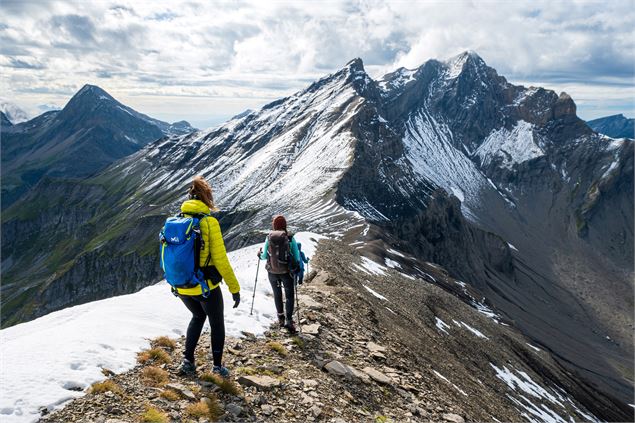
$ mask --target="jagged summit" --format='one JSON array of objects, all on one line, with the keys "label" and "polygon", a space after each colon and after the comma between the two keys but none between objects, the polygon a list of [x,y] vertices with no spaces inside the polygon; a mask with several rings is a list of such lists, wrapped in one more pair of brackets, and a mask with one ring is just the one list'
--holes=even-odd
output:
[{"label": "jagged summit", "polygon": [[354,58],[347,63],[344,68],[347,68],[352,70],[356,72],[365,72],[363,61],[361,58]]}]

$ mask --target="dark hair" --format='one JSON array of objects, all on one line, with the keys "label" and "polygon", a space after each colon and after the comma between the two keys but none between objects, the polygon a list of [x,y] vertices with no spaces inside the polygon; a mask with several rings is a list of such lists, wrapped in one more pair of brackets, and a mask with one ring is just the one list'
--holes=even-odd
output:
[{"label": "dark hair", "polygon": [[215,205],[212,193],[212,189],[210,185],[201,175],[196,175],[193,179],[192,183],[188,190],[189,197],[192,199],[197,199],[201,201],[210,208],[211,211],[217,211],[218,209]]},{"label": "dark hair", "polygon": [[287,231],[287,223],[285,217],[281,215],[275,215],[272,221],[272,225],[274,231],[275,230]]}]

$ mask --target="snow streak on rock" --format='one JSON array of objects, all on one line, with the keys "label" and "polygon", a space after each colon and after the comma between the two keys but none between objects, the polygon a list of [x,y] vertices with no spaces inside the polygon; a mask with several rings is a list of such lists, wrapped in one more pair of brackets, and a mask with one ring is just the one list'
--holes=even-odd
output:
[{"label": "snow streak on rock", "polygon": [[500,166],[510,169],[515,165],[544,155],[543,150],[538,146],[534,140],[533,131],[533,125],[523,121],[519,121],[510,131],[504,127],[493,131],[485,140],[475,152],[475,156],[479,157],[482,165],[486,167],[496,160],[500,160]]}]

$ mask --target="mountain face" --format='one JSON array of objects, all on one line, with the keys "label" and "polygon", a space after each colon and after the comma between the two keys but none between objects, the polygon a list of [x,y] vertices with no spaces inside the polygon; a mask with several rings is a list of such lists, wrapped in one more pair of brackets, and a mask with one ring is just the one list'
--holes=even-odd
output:
[{"label": "mountain face", "polygon": [[166,135],[183,134],[193,131],[187,122],[181,122],[171,125],[143,115],[120,103],[99,87],[86,85],[72,98],[63,110],[47,112],[31,120],[9,127],[2,126],[3,131],[2,144],[2,199],[3,207],[10,205],[44,176],[57,177],[85,177],[97,172],[116,160],[136,152],[146,144]]},{"label": "mountain face", "polygon": [[631,118],[627,118],[622,114],[617,114],[592,120],[587,122],[587,125],[597,132],[613,138],[626,138],[635,139],[635,119]]},{"label": "mountain face", "polygon": [[0,111],[0,131],[3,131],[13,126],[13,124],[9,119],[6,114]]},{"label": "mountain face", "polygon": [[[311,230],[346,240],[370,259],[399,266],[407,275],[441,286],[474,307],[490,307],[551,354],[578,379],[581,387],[604,398],[589,408],[599,418],[630,420],[633,412],[626,404],[633,396],[633,300],[633,142],[599,136],[576,116],[576,105],[569,96],[540,88],[511,85],[475,53],[467,52],[446,61],[430,60],[415,70],[399,69],[376,81],[367,75],[359,58],[299,92],[209,130],[159,139],[82,182],[42,178],[35,189],[8,209],[3,217],[3,322],[11,324],[72,305],[136,290],[159,279],[156,234],[167,214],[176,213],[192,175],[201,174],[210,180],[222,211],[219,217],[230,249],[260,241],[274,213],[284,213],[294,229]],[[423,270],[430,262],[447,269],[450,275],[470,287],[470,295],[427,275]]]}]

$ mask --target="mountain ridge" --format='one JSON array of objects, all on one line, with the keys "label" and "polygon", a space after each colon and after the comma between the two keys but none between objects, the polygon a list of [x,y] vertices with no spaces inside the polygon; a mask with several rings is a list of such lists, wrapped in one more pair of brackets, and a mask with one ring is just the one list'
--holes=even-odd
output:
[{"label": "mountain ridge", "polygon": [[30,120],[9,127],[3,126],[2,189],[2,198],[3,208],[13,203],[31,187],[44,175],[56,177],[85,177],[97,172],[116,160],[133,153],[149,142],[165,136],[191,132],[195,129],[182,122],[175,126],[151,118],[123,105],[99,87],[87,84],[74,95],[62,110],[45,113]]},{"label": "mountain ridge", "polygon": [[631,118],[627,118],[622,114],[611,115],[587,121],[587,123],[593,130],[597,132],[613,138],[628,138],[632,139],[635,138],[635,119]]},{"label": "mountain ridge", "polygon": [[[629,357],[630,298],[628,276],[634,272],[627,258],[632,251],[632,143],[599,137],[576,116],[575,102],[567,95],[540,89],[513,86],[471,53],[446,62],[429,60],[411,74],[400,70],[377,82],[367,75],[360,59],[286,98],[270,103],[259,110],[205,131],[158,140],[79,185],[69,181],[66,189],[77,193],[65,202],[75,210],[74,216],[63,216],[58,240],[34,238],[39,250],[47,251],[66,238],[77,239],[62,261],[28,274],[35,294],[29,303],[40,312],[134,290],[160,278],[154,248],[155,230],[166,215],[176,212],[185,188],[194,172],[209,177],[223,213],[219,216],[230,249],[260,241],[273,213],[284,213],[297,229],[312,229],[359,243],[363,253],[394,260],[416,277],[419,265],[374,246],[395,245],[421,260],[434,261],[468,284],[498,312],[506,316],[530,338],[538,340],[573,371],[597,385],[599,390],[627,402],[633,387],[627,376],[633,365]],[[14,209],[11,218],[3,221],[3,234],[34,233],[33,219],[20,219]],[[53,204],[62,204],[60,188],[45,180],[38,192],[51,191],[48,197]],[[35,247],[16,240],[14,251],[3,251],[3,257],[19,257]],[[34,317],[28,305],[14,314],[19,319]],[[110,207],[106,212],[94,207],[99,198],[108,198]],[[60,269],[44,288],[37,284],[55,269]],[[106,228],[98,235],[90,225],[99,220]],[[532,154],[521,155],[515,145],[529,146]],[[13,282],[25,277],[9,267]]]}]

